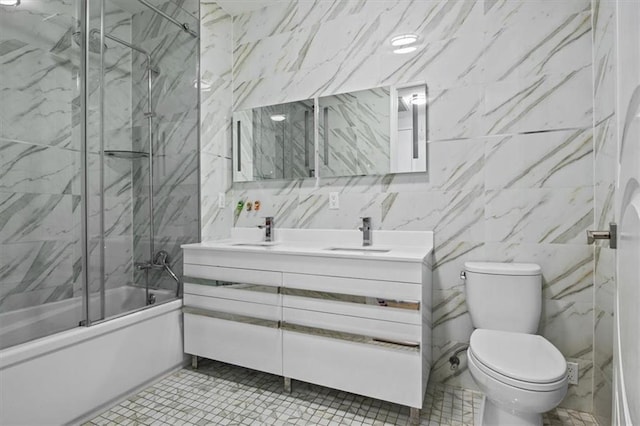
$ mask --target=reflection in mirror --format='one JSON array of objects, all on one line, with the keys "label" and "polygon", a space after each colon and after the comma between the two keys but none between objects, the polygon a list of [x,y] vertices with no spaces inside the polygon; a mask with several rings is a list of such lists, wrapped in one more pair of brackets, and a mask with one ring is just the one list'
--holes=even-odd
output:
[{"label": "reflection in mirror", "polygon": [[234,152],[233,165],[233,178],[234,182],[275,179],[295,179],[313,176],[315,172],[314,159],[314,105],[312,100],[301,101],[263,107],[233,113],[233,148]]},{"label": "reflection in mirror", "polygon": [[426,85],[419,85],[410,87],[398,88],[395,99],[394,111],[397,111],[397,120],[393,121],[397,126],[397,132],[391,143],[391,173],[422,172],[427,171],[427,138],[428,120],[427,89]]},{"label": "reflection in mirror", "polygon": [[318,142],[320,163],[318,167],[321,177],[384,174],[390,172],[390,107],[391,109],[389,86],[319,98],[319,138]]}]

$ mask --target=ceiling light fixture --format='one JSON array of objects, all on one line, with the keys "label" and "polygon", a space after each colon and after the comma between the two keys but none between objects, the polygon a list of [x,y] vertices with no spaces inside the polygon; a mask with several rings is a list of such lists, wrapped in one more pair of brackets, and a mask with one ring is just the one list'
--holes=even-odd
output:
[{"label": "ceiling light fixture", "polygon": [[394,46],[404,46],[409,45],[414,43],[418,40],[418,36],[414,34],[404,34],[392,38],[391,41],[391,45]]},{"label": "ceiling light fixture", "polygon": [[417,46],[406,46],[408,47],[404,47],[393,50],[393,53],[396,54],[404,54],[412,52],[416,50],[417,50]]},{"label": "ceiling light fixture", "polygon": [[20,4],[20,0],[0,0],[0,5],[3,6],[17,6]]},{"label": "ceiling light fixture", "polygon": [[286,116],[283,114],[273,114],[275,115],[271,115],[270,118],[271,120],[277,122],[281,122],[286,120]]}]

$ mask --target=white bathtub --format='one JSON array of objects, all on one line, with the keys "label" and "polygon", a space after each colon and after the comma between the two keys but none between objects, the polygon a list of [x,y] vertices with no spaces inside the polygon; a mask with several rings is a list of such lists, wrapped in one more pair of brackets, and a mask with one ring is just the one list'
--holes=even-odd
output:
[{"label": "white bathtub", "polygon": [[[74,423],[149,383],[159,377],[183,365],[185,361],[182,344],[182,299],[170,301],[172,292],[155,291],[157,303],[145,309],[88,327],[80,327],[0,350],[0,425],[45,425]],[[78,323],[81,300],[71,299],[51,304],[39,312],[23,310],[5,314],[0,319],[2,327],[0,341],[12,341],[44,335]],[[107,291],[107,317],[130,307],[140,306],[138,298],[144,299],[144,289],[123,287]]]}]

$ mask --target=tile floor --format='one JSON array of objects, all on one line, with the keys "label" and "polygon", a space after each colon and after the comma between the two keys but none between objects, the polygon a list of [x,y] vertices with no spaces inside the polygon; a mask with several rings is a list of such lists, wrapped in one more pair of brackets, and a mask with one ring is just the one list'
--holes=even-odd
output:
[{"label": "tile floor", "polygon": [[[406,425],[408,421],[408,409],[398,405],[301,382],[293,381],[293,391],[290,395],[283,392],[283,378],[209,360],[201,360],[199,370],[183,369],[169,376],[104,412],[85,424],[90,425]],[[421,425],[472,425],[481,403],[481,395],[473,391],[439,385],[429,387],[421,415]],[[544,425],[598,425],[592,415],[558,408],[545,416]]]}]

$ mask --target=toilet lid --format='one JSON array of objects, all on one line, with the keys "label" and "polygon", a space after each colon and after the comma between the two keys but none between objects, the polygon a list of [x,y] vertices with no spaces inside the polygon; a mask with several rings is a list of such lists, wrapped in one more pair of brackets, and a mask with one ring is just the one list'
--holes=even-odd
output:
[{"label": "toilet lid", "polygon": [[476,359],[491,369],[507,377],[524,382],[535,383],[549,383],[558,381],[566,377],[566,362],[560,351],[542,336],[522,333],[481,329],[477,329],[472,333],[470,341],[470,348]]}]

